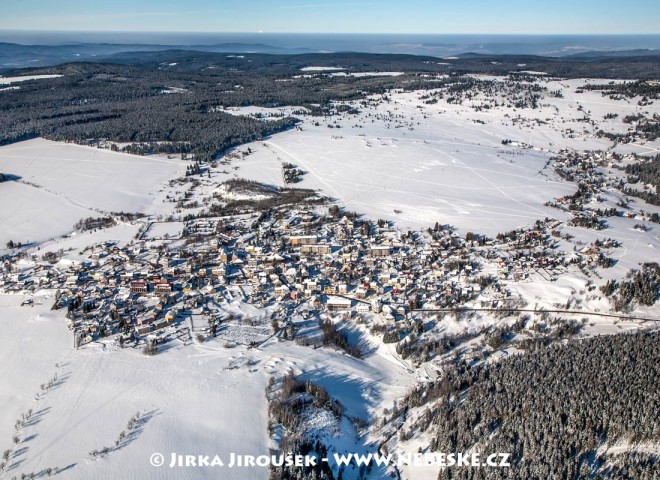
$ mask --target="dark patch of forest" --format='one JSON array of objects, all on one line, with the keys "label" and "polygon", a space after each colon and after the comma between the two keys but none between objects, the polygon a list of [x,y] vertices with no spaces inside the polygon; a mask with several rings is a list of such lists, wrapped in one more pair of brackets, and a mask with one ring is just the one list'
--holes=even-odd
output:
[{"label": "dark patch of forest", "polygon": [[263,212],[286,205],[297,204],[303,202],[320,204],[326,202],[326,198],[317,196],[316,191],[309,189],[282,187],[276,187],[245,179],[232,179],[223,183],[228,194],[239,194],[247,198],[225,200],[223,194],[214,194],[214,198],[219,200],[223,203],[213,203],[209,208],[210,214],[214,216],[224,216],[256,211]]},{"label": "dark patch of forest", "polygon": [[439,57],[398,54],[375,54],[355,52],[293,54],[242,54],[238,56],[231,54],[180,50],[154,52],[124,52],[107,57],[102,60],[148,68],[162,68],[163,64],[177,63],[169,68],[181,71],[204,71],[228,68],[264,74],[290,74],[308,66],[340,67],[349,72],[385,71],[458,73],[479,73],[503,75],[520,71],[541,71],[553,76],[580,78],[657,79],[660,66],[660,55],[634,55],[616,58],[580,57],[550,57],[530,55],[493,55],[465,54],[453,59],[443,59]]},{"label": "dark patch of forest", "polygon": [[631,82],[599,84],[587,84],[580,88],[584,90],[601,91],[603,96],[633,98],[639,96],[649,99],[656,99],[660,98],[660,85],[656,82],[648,82],[641,80]]},{"label": "dark patch of forest", "polygon": [[4,114],[0,119],[0,145],[37,137],[80,143],[92,143],[98,139],[132,143],[125,149],[132,153],[156,153],[193,154],[197,161],[207,161],[231,147],[257,140],[295,126],[298,121],[291,116],[269,121],[243,116],[230,115],[222,110],[226,107],[257,105],[261,106],[302,105],[321,115],[329,113],[332,101],[355,99],[374,93],[384,93],[403,84],[407,89],[430,88],[444,85],[445,80],[429,82],[421,77],[337,77],[324,76],[280,82],[275,72],[265,76],[257,72],[241,72],[226,68],[213,73],[176,72],[107,64],[73,63],[24,73],[49,72],[63,77],[21,82],[21,89],[6,91],[0,97],[0,109]]},{"label": "dark patch of forest", "polygon": [[[344,414],[345,408],[341,403],[330,396],[326,389],[310,381],[304,381],[290,373],[282,379],[280,388],[275,392],[275,382],[272,378],[266,390],[269,401],[269,430],[272,435],[277,428],[283,429],[283,434],[280,440],[279,448],[281,453],[291,453],[295,455],[307,455],[322,458],[327,456],[327,448],[319,439],[305,432],[303,418],[315,410],[324,410],[330,413],[340,422]],[[327,462],[318,461],[316,466],[289,466],[285,465],[271,466],[271,479],[304,479],[333,480],[334,476]]]},{"label": "dark patch of forest", "polygon": [[642,191],[631,188],[626,189],[625,193],[642,198],[649,203],[656,205],[660,205],[660,196],[659,192],[660,186],[660,155],[647,160],[642,160],[626,166],[626,172],[629,176],[628,181],[632,183],[642,182],[646,184],[652,185],[653,189],[649,191]]},{"label": "dark patch of forest", "polygon": [[[220,111],[211,111],[209,107],[215,88],[212,81],[198,82],[194,76],[181,76],[141,71],[129,67],[77,64],[55,68],[66,76],[58,78],[24,82],[18,90],[3,92],[10,95],[0,95],[0,109],[5,114],[0,117],[0,144],[6,144],[39,136],[54,140],[84,143],[94,139],[105,139],[117,142],[150,143],[148,153],[193,153],[197,160],[204,161],[231,147],[261,138],[294,126],[297,121],[291,117],[268,122],[241,116],[233,116]],[[163,93],[172,87],[180,88],[183,93]]]},{"label": "dark patch of forest", "polygon": [[614,307],[616,311],[626,311],[631,309],[634,304],[646,306],[654,305],[660,296],[660,266],[656,263],[645,263],[642,267],[641,271],[637,270],[632,270],[628,272],[625,279],[619,282],[615,280],[610,280],[601,287],[601,291],[606,295],[612,297]]},{"label": "dark patch of forest", "polygon": [[[407,412],[410,408],[427,406],[415,423],[415,430],[401,432],[403,440],[409,438],[417,431],[426,431],[431,436],[430,451],[459,452],[472,448],[484,453],[507,452],[512,454],[512,468],[449,468],[440,473],[440,479],[525,478],[623,478],[652,479],[658,472],[658,456],[634,448],[641,442],[657,443],[660,438],[660,404],[657,397],[657,379],[660,374],[660,331],[604,336],[541,347],[526,354],[515,355],[496,363],[473,366],[463,361],[451,366],[439,381],[418,387],[406,397],[395,416]],[[598,455],[599,447],[616,445],[619,441],[630,445],[627,453]]]}]

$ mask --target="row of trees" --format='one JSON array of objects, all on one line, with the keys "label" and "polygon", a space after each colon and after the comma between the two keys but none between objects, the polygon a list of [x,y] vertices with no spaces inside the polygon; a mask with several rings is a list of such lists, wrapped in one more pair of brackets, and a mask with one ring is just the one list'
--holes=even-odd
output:
[{"label": "row of trees", "polygon": [[323,320],[319,319],[319,324],[322,334],[322,341],[324,346],[334,346],[343,350],[350,355],[357,358],[362,358],[362,353],[360,349],[357,345],[351,344],[347,333],[339,328],[332,320],[328,319]]},{"label": "row of trees", "polygon": [[632,98],[639,96],[645,97],[649,99],[660,99],[660,86],[655,82],[648,82],[641,80],[636,81],[619,83],[612,82],[605,84],[586,84],[580,88],[586,90],[601,91],[604,96],[610,96],[614,95]]}]

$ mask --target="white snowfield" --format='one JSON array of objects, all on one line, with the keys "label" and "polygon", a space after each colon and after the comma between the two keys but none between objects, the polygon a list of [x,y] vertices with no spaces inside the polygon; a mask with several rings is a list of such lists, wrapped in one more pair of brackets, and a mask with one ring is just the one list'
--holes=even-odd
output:
[{"label": "white snowfield", "polygon": [[[428,107],[418,100],[419,93],[391,95],[391,101],[372,107],[359,107],[360,115],[344,115],[337,121],[333,116],[329,121],[319,117],[304,116],[303,131],[291,131],[276,135],[267,141],[248,145],[254,153],[238,164],[236,175],[281,185],[280,163],[289,162],[308,172],[298,186],[319,189],[348,208],[373,218],[387,218],[406,228],[425,228],[437,222],[453,224],[462,230],[485,233],[491,235],[526,224],[547,216],[565,220],[557,210],[543,206],[547,200],[573,192],[576,186],[559,179],[547,164],[550,156],[545,152],[501,144],[502,140],[512,137],[529,144],[533,135],[506,127],[502,114],[490,114],[489,125],[474,123],[467,108],[458,106],[455,111],[446,111],[447,104]],[[542,147],[546,147],[547,137],[541,132]]]},{"label": "white snowfield", "polygon": [[133,212],[152,213],[157,189],[170,179],[185,171],[185,162],[159,157],[146,157],[124,154],[101,149],[39,139],[27,141],[0,147],[0,172],[19,178],[15,181],[0,183],[0,221],[4,227],[0,231],[0,245],[4,246],[8,240],[25,243],[38,243],[70,232],[76,222],[82,218],[103,216],[103,212]]},{"label": "white snowfield", "polygon": [[34,80],[44,79],[55,78],[61,77],[63,75],[53,74],[46,74],[44,75],[21,76],[9,77],[0,77],[0,85],[6,85],[25,81]]},{"label": "white snowfield", "polygon": [[307,66],[309,67],[304,67],[300,69],[301,71],[308,72],[317,72],[332,71],[343,70],[345,69],[341,67],[323,66]]},{"label": "white snowfield", "polygon": [[[254,153],[233,164],[237,169],[226,177],[241,177],[282,186],[281,163],[288,162],[307,172],[296,186],[318,189],[342,205],[372,219],[392,219],[402,229],[425,229],[437,223],[454,225],[462,233],[470,231],[492,236],[549,217],[566,222],[569,214],[544,205],[547,201],[575,192],[576,185],[558,178],[550,158],[563,149],[604,151],[612,147],[612,141],[596,135],[599,130],[621,133],[631,128],[622,118],[633,114],[660,115],[658,104],[638,106],[639,98],[613,100],[597,91],[576,92],[586,84],[608,84],[610,80],[589,79],[551,80],[538,79],[547,88],[536,109],[522,109],[502,104],[479,111],[474,108],[488,100],[481,93],[460,105],[443,101],[428,105],[420,98],[429,92],[390,93],[385,103],[376,95],[367,107],[359,102],[348,103],[361,111],[358,115],[346,114],[331,117],[297,116],[303,120],[301,129],[278,134],[267,140],[246,145]],[[636,246],[615,252],[613,257],[624,260],[618,266],[618,274],[657,254],[660,243],[656,230],[645,233],[631,230],[636,221],[624,219],[610,219],[614,228],[595,233],[584,229],[571,229],[571,234],[593,240],[610,236]],[[645,154],[660,154],[659,142],[620,144],[615,150]],[[254,106],[232,111],[252,115]],[[501,81],[502,77],[478,76],[479,79]],[[594,124],[583,122],[585,114],[590,117]],[[261,108],[259,114],[268,116],[268,109]],[[604,118],[611,113],[617,113],[617,118]],[[561,92],[561,96],[552,96],[547,92]],[[503,145],[502,140],[511,140],[511,144]],[[649,205],[648,212],[657,208]]]},{"label": "white snowfield", "polygon": [[[293,132],[283,133],[254,148],[257,152],[254,161],[270,158],[275,162],[283,161],[292,163],[307,172],[299,186],[319,189],[348,208],[364,214],[373,219],[384,218],[395,220],[401,227],[415,229],[426,228],[435,222],[455,224],[465,231],[476,231],[491,235],[558,213],[543,205],[547,199],[568,194],[574,187],[555,178],[550,171],[543,171],[547,156],[535,152],[507,155],[501,148],[477,145],[446,137],[429,126],[428,139],[387,136],[389,132],[382,131],[382,136],[361,136],[348,128],[339,131],[307,126],[310,131],[304,135]],[[342,138],[332,138],[332,133],[339,134]]]}]

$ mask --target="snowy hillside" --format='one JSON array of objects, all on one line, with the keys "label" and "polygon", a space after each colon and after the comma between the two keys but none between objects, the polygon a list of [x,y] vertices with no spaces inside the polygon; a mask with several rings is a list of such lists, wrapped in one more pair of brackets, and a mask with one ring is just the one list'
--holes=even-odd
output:
[{"label": "snowy hillside", "polygon": [[0,241],[3,246],[9,240],[19,241],[23,243],[38,243],[72,231],[74,223],[83,218],[96,217],[109,212],[132,212],[155,213],[159,210],[153,206],[158,187],[185,169],[183,162],[154,157],[140,157],[94,148],[37,139],[0,147],[0,170],[19,178],[15,181],[2,184],[3,200],[0,213],[3,225]]}]

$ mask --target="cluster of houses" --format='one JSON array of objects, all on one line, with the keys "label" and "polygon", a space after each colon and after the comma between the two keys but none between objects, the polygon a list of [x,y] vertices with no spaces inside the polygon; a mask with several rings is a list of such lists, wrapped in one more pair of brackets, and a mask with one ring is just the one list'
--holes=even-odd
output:
[{"label": "cluster of houses", "polygon": [[56,256],[16,254],[5,258],[0,271],[0,291],[26,293],[46,288],[56,291],[55,309],[65,309],[78,344],[112,334],[136,341],[165,329],[185,327],[191,315],[206,315],[210,329],[221,318],[223,302],[244,302],[263,309],[277,304],[285,322],[297,313],[306,318],[328,313],[348,318],[371,315],[383,322],[395,322],[412,317],[416,310],[454,308],[476,299],[496,301],[509,295],[507,281],[529,281],[533,275],[554,277],[572,261],[552,248],[560,222],[547,219],[528,229],[521,229],[490,239],[473,235],[461,236],[448,227],[438,226],[428,236],[420,232],[402,232],[386,221],[371,222],[359,219],[355,215],[329,214],[318,206],[301,206],[293,209],[277,208],[265,213],[201,219],[188,227],[182,239],[136,240],[124,245],[110,241],[87,247],[85,261],[74,261]]}]

